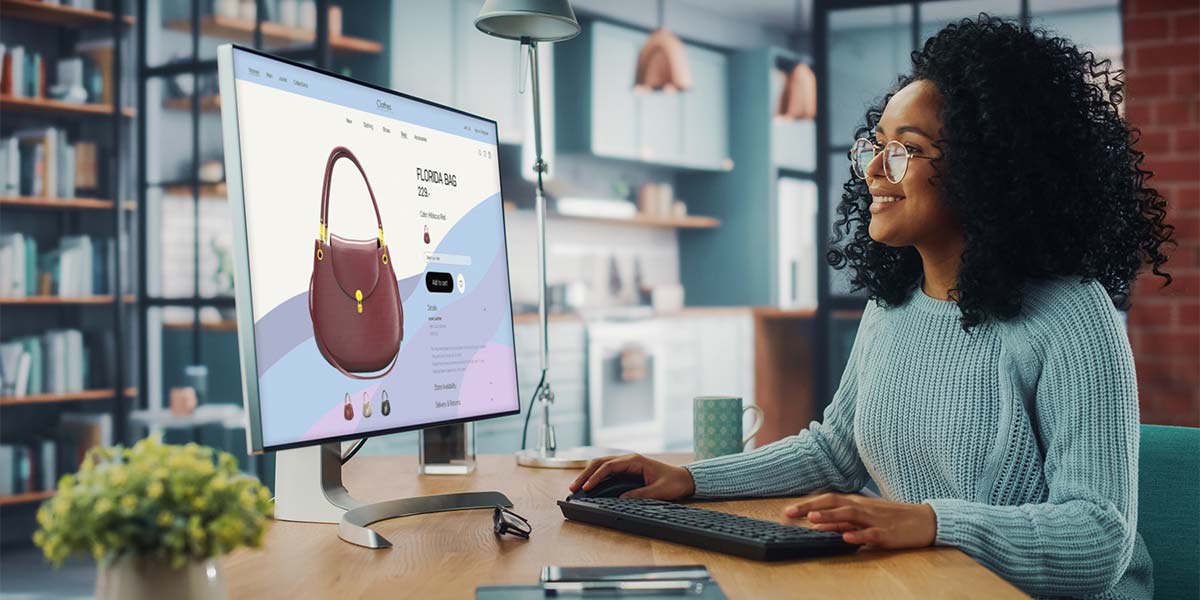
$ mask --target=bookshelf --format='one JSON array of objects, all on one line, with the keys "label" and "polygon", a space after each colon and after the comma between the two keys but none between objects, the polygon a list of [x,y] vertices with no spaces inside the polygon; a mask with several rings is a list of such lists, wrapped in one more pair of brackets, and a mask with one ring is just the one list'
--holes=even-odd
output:
[{"label": "bookshelf", "polygon": [[[127,10],[136,3],[120,0],[98,3],[111,10],[91,10],[33,0],[0,0],[5,51],[30,59],[19,76],[6,69],[7,78],[0,99],[0,132],[6,159],[15,155],[15,162],[0,165],[0,171],[15,173],[19,164],[23,177],[4,178],[0,202],[0,278],[9,297],[0,298],[0,357],[6,373],[19,372],[16,391],[11,379],[0,389],[5,459],[0,471],[10,476],[18,463],[42,474],[34,483],[41,491],[1,495],[0,544],[28,544],[32,528],[29,510],[55,493],[47,487],[70,466],[44,462],[47,447],[57,453],[80,442],[68,424],[81,417],[103,420],[106,443],[126,442],[128,405],[139,393],[131,384],[129,341],[138,295],[126,284],[135,241],[129,238],[137,207],[131,200],[133,133],[139,111],[126,103],[133,71],[119,59],[133,46],[132,34],[137,21]],[[55,83],[82,82],[87,102],[70,102],[52,98]],[[39,294],[51,280],[55,294]],[[78,389],[65,394],[47,390]]]},{"label": "bookshelf", "polygon": [[[111,105],[96,103],[74,103],[45,98],[39,98],[19,97],[7,94],[0,94],[0,111],[11,112],[24,112],[43,113],[53,116],[78,117],[93,116],[110,116],[115,113]],[[135,108],[123,107],[118,113],[125,118],[132,118],[136,116]]]},{"label": "bookshelf", "polygon": [[[41,404],[99,400],[110,400],[116,397],[116,389],[98,389],[78,392],[57,394],[39,394],[16,397],[8,396],[0,397],[0,406],[11,406],[29,404]],[[124,397],[135,397],[137,392],[136,388],[125,388]]]},{"label": "bookshelf", "polygon": [[[0,305],[18,306],[23,305],[108,305],[116,302],[116,296],[110,295],[70,296],[37,295],[33,296],[0,298]],[[136,295],[122,295],[122,302],[127,303],[132,303],[136,301]]]},{"label": "bookshelf", "polygon": [[[163,102],[163,107],[171,110],[190,111],[194,100],[189,96],[180,98],[169,98]],[[219,112],[221,107],[220,99],[220,95],[206,95],[199,98],[201,112],[212,113]]]},{"label": "bookshelf", "polygon": [[[18,207],[34,209],[73,209],[96,210],[112,210],[116,204],[112,201],[96,198],[79,197],[67,198],[24,196],[0,196],[0,206],[17,208]],[[122,205],[123,210],[135,210],[137,205],[125,201]]]},{"label": "bookshelf", "polygon": [[[208,166],[223,159],[220,116],[221,100],[215,87],[215,47],[228,41],[273,53],[288,59],[386,86],[390,78],[389,52],[385,51],[395,7],[391,0],[363,0],[351,3],[316,0],[315,28],[288,27],[269,3],[259,3],[254,18],[235,18],[221,11],[221,2],[147,3],[136,21],[136,37],[144,42],[138,57],[138,175],[136,190],[139,206],[137,255],[139,260],[138,354],[146,357],[136,385],[145,395],[165,396],[171,387],[188,384],[181,371],[192,365],[208,367],[208,392],[214,398],[236,400],[242,396],[232,290],[214,282],[229,271],[220,267],[232,251],[228,221],[227,185]],[[271,457],[254,457],[242,465],[272,486]],[[330,10],[335,3],[341,7],[341,27]],[[137,408],[151,410],[157,404],[143,400]]]},{"label": "bookshelf", "polygon": [[[67,27],[79,27],[85,25],[100,25],[109,22],[113,19],[112,13],[106,11],[82,9],[66,6],[49,4],[41,0],[0,0],[0,12],[4,12],[4,17],[25,21]],[[126,26],[135,22],[132,16],[122,16],[121,20]]]},{"label": "bookshelf", "polygon": [[55,491],[39,491],[35,492],[25,493],[20,494],[0,496],[0,507],[14,505],[33,503],[39,503],[54,496]]},{"label": "bookshelf", "polygon": [[[199,30],[202,36],[219,38],[245,44],[254,42],[255,21],[214,15],[201,18]],[[262,21],[261,26],[262,44],[268,47],[276,47],[289,45],[314,43],[316,34],[314,30],[291,26],[271,21]],[[329,48],[334,51],[351,53],[380,54],[383,48],[381,43],[363,38],[341,35],[329,35],[328,40]],[[191,22],[187,20],[179,20],[166,23],[166,28],[181,31],[191,31]]]}]

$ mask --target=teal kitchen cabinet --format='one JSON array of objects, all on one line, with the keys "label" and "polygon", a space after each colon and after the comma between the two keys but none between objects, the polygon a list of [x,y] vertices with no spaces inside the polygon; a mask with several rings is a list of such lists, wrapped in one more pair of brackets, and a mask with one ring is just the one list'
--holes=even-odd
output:
[{"label": "teal kitchen cabinet", "polygon": [[692,92],[678,94],[681,105],[681,137],[683,145],[681,160],[702,167],[716,166],[723,170],[731,170],[733,166],[729,153],[728,130],[728,60],[724,54],[711,50],[689,46],[686,51],[692,72],[694,87]]},{"label": "teal kitchen cabinet", "polygon": [[[524,105],[529,102],[528,94],[519,94],[520,60],[521,45],[517,42],[484,34],[475,28],[474,20],[483,4],[482,0],[459,0],[454,3],[458,11],[455,21],[458,28],[456,64],[453,73],[455,80],[455,108],[496,120],[499,125],[499,138],[502,143],[519,143],[523,140],[524,120]],[[539,46],[539,52],[548,51],[549,43]]]},{"label": "teal kitchen cabinet", "polygon": [[[455,0],[447,2],[411,2],[395,0],[394,14],[398,15],[392,26],[392,58],[391,87],[396,90],[496,120],[499,128],[499,142],[509,144],[521,144],[525,138],[525,104],[529,102],[527,95],[519,93],[520,62],[520,45],[516,42],[489,36],[475,29],[474,20],[482,5],[482,0]],[[551,51],[548,44],[538,48],[543,54]]]},{"label": "teal kitchen cabinet", "polygon": [[556,121],[559,150],[689,169],[727,171],[732,168],[728,147],[728,60],[721,52],[686,44],[694,81],[693,88],[685,92],[633,91],[637,57],[648,35],[643,31],[602,22],[588,22],[579,38],[556,45],[555,69],[557,114]]},{"label": "teal kitchen cabinet", "polygon": [[[583,46],[592,67],[590,76],[585,67],[575,74],[585,79],[585,86],[561,91],[558,96],[571,95],[585,96],[584,90],[590,90],[590,103],[578,103],[579,110],[566,111],[560,99],[560,113],[573,123],[559,125],[560,137],[567,131],[579,130],[591,134],[580,137],[590,137],[590,151],[601,156],[630,159],[638,159],[641,153],[639,132],[638,101],[632,89],[638,53],[646,37],[644,33],[603,23],[596,23],[584,30],[591,40],[577,38],[573,44]],[[560,65],[572,68],[579,66],[576,58],[561,55],[556,64],[556,75]],[[589,111],[584,107],[595,107]],[[590,112],[590,120],[585,112]]]},{"label": "teal kitchen cabinet", "polygon": [[398,16],[393,20],[391,40],[392,61],[391,86],[395,90],[443,104],[453,104],[455,79],[446,75],[453,72],[454,64],[456,28],[454,22],[457,2],[408,2],[396,0],[392,13]]}]

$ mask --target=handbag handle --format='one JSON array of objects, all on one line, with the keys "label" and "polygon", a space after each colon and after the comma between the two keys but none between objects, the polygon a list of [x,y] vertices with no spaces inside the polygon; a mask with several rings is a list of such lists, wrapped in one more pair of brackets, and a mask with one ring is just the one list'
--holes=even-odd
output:
[{"label": "handbag handle", "polygon": [[327,243],[329,234],[328,220],[329,196],[334,165],[340,159],[345,158],[351,161],[362,175],[372,202],[378,226],[378,244],[381,249],[384,245],[384,237],[382,223],[377,202],[369,181],[358,159],[349,149],[343,146],[337,146],[331,152],[328,158],[324,173],[321,200],[320,226],[318,240]]}]

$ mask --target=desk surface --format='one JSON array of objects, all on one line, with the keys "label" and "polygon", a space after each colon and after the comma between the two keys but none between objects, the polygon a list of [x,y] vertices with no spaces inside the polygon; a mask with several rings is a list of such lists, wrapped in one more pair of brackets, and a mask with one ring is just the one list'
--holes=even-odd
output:
[{"label": "desk surface", "polygon": [[[480,456],[479,468],[470,476],[418,476],[415,457],[359,457],[348,463],[343,476],[350,493],[367,502],[411,496],[486,490],[501,490],[514,504],[514,511],[530,520],[534,535],[528,540],[493,535],[491,511],[465,511],[414,516],[377,523],[373,528],[393,543],[391,549],[371,550],[349,544],[337,538],[336,525],[276,522],[271,525],[261,549],[237,551],[224,559],[224,574],[232,598],[472,598],[479,584],[536,584],[542,566],[705,564],[730,599],[825,597],[866,598],[1025,598],[1021,592],[956,549],[941,547],[904,551],[863,550],[851,556],[763,563],[565,520],[554,501],[567,496],[567,486],[578,471],[519,468],[511,455]],[[703,507],[764,519],[777,519],[789,499],[775,498],[705,503]],[[668,455],[663,458],[678,465],[687,461],[688,455]]]}]

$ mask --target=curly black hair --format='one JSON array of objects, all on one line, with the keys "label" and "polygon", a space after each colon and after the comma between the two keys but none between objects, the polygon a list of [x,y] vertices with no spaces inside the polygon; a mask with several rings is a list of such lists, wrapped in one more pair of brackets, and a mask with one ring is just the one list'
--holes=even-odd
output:
[{"label": "curly black hair", "polygon": [[[1166,200],[1146,182],[1151,174],[1140,167],[1144,155],[1134,147],[1140,134],[1125,123],[1118,110],[1124,84],[1122,72],[1063,38],[983,14],[949,25],[912,53],[913,73],[899,77],[896,86],[869,109],[855,137],[871,136],[889,99],[900,89],[917,79],[933,83],[942,95],[942,132],[936,144],[943,156],[933,161],[940,199],[953,211],[964,230],[965,248],[952,298],[956,299],[965,331],[990,319],[1004,320],[1017,316],[1022,306],[1024,284],[1057,276],[1099,281],[1119,308],[1128,308],[1130,287],[1143,264],[1170,283],[1172,277],[1159,269],[1168,259],[1159,249],[1171,240],[1173,227],[1165,222]],[[871,195],[865,182],[852,176],[846,181],[826,259],[835,269],[849,266],[853,290],[863,289],[886,306],[899,306],[909,299],[922,277],[921,259],[913,247],[890,247],[869,237]]]}]

